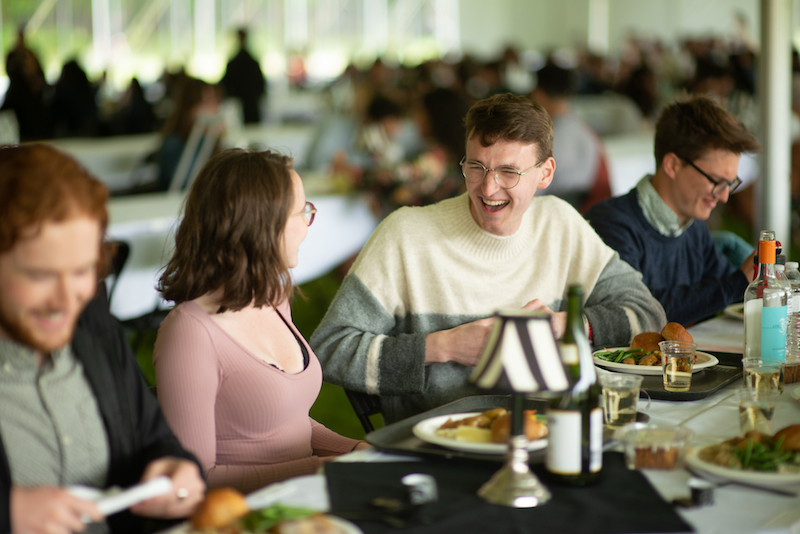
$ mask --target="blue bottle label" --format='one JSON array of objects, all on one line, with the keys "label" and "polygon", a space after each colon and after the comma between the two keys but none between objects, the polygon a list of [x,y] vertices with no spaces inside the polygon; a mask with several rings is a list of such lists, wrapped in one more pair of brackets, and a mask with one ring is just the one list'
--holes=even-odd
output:
[{"label": "blue bottle label", "polygon": [[761,358],[767,357],[785,360],[785,353],[787,322],[787,306],[779,307],[762,307],[761,335]]}]

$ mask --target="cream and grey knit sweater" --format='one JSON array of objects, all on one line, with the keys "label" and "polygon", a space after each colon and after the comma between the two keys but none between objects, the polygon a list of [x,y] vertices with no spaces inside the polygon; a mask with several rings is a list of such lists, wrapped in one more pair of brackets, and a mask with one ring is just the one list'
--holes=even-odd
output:
[{"label": "cream and grey knit sweater", "polygon": [[557,312],[565,309],[564,293],[569,284],[581,283],[587,296],[585,311],[597,346],[625,345],[641,331],[660,331],[666,321],[663,310],[641,281],[641,275],[610,250],[572,206],[553,196],[534,197],[516,234],[498,237],[483,230],[471,217],[467,194],[427,207],[398,209],[378,227],[360,254],[310,342],[323,365],[325,380],[349,389],[380,395],[385,421],[391,422],[477,392],[467,381],[472,368],[451,362],[425,365],[425,339],[427,334],[490,316],[498,309],[519,308],[537,297]]}]

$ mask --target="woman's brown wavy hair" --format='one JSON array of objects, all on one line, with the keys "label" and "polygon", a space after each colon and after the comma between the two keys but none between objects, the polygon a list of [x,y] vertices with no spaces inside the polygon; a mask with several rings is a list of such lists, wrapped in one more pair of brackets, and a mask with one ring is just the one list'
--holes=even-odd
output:
[{"label": "woman's brown wavy hair", "polygon": [[292,295],[292,283],[283,253],[283,234],[293,202],[292,158],[269,151],[260,152],[229,148],[209,160],[200,172],[191,189],[186,202],[184,218],[177,231],[175,251],[160,280],[158,287],[165,299],[179,303],[197,298],[207,293],[223,288],[219,312],[230,310],[237,311],[251,304],[260,307],[265,305],[276,306]]}]

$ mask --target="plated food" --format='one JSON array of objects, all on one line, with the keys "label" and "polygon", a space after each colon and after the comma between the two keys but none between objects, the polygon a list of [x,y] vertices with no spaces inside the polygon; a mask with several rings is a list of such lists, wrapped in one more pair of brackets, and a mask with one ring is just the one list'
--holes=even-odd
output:
[{"label": "plated food", "polygon": [[724,309],[724,315],[731,318],[740,320],[744,320],[744,303],[735,303],[728,306]]},{"label": "plated food", "polygon": [[276,504],[260,510],[251,511],[244,496],[233,488],[217,488],[207,492],[206,497],[190,519],[190,532],[196,532],[213,534],[356,534],[363,531],[348,521],[314,510]]},{"label": "plated food", "polygon": [[[501,408],[480,412],[457,413],[429,418],[418,423],[411,429],[414,435],[426,442],[459,451],[493,454],[504,454],[508,449],[506,442],[510,424],[510,413]],[[526,410],[524,418],[526,436],[529,438],[528,450],[537,450],[545,447],[547,430],[543,417],[537,415],[534,411]]]},{"label": "plated food", "polygon": [[660,366],[662,362],[659,343],[663,341],[680,341],[693,342],[693,338],[683,326],[674,322],[670,322],[659,332],[643,332],[633,338],[629,350],[598,351],[594,354],[602,359],[614,363],[621,363],[629,365]]},{"label": "plated food", "polygon": [[[636,365],[621,363],[616,363],[601,358],[597,355],[604,352],[630,350],[630,347],[615,347],[596,351],[594,354],[594,362],[596,366],[619,372],[649,376],[662,376],[662,370],[660,366]],[[719,360],[711,354],[700,351],[696,351],[695,356],[695,362],[692,369],[693,374],[718,364]]]},{"label": "plated food", "polygon": [[[645,332],[634,337],[629,347],[622,347],[604,348],[594,352],[594,361],[596,365],[612,370],[644,375],[661,375],[662,360],[659,345],[660,341],[683,341],[692,342],[693,338],[680,323],[670,322],[659,332]],[[692,373],[719,364],[718,358],[703,352],[696,352]]]},{"label": "plated food", "polygon": [[787,427],[770,436],[754,431],[749,432],[743,437],[738,437],[715,444],[693,449],[687,457],[687,462],[692,466],[714,475],[736,481],[768,486],[796,484],[800,482],[800,425],[796,424]]}]

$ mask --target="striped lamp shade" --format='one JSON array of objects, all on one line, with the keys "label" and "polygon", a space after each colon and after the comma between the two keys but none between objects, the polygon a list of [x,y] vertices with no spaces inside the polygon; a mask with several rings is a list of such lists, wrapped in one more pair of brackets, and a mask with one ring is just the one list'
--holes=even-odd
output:
[{"label": "striped lamp shade", "polygon": [[570,383],[561,358],[557,342],[548,315],[543,313],[512,310],[495,312],[495,323],[480,360],[470,377],[470,381],[482,389],[492,390],[500,392],[513,392],[530,393],[540,391],[562,392],[569,389]]}]

